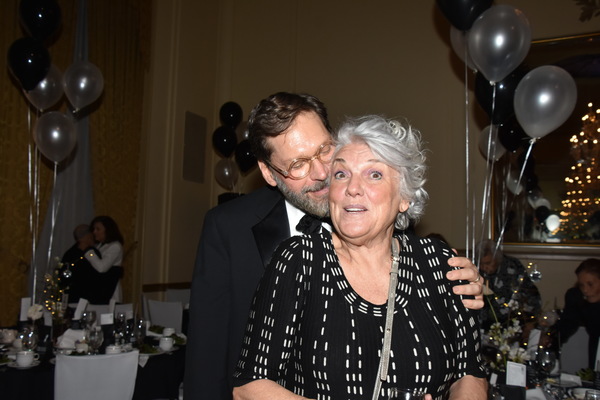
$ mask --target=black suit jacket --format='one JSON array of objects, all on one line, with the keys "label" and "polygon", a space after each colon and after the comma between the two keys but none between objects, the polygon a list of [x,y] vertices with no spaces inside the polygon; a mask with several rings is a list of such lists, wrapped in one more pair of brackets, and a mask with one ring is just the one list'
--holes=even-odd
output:
[{"label": "black suit jacket", "polygon": [[289,226],[284,198],[277,189],[266,187],[211,209],[206,215],[197,253],[191,291],[189,324],[184,385],[184,399],[214,400],[231,399],[232,375],[238,360],[251,302],[257,285],[272,254],[279,243],[290,236]]}]

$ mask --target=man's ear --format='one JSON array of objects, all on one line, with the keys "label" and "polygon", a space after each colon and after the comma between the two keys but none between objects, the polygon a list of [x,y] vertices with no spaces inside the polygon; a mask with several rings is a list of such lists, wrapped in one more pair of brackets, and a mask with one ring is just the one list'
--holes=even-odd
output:
[{"label": "man's ear", "polygon": [[270,185],[274,187],[277,185],[275,180],[272,175],[272,172],[268,166],[262,161],[258,161],[258,165],[262,175],[265,181]]}]

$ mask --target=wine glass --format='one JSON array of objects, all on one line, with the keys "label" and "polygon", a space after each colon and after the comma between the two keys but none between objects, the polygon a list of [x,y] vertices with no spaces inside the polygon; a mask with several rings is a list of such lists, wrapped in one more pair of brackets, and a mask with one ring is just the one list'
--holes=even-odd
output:
[{"label": "wine glass", "polygon": [[135,341],[138,347],[142,345],[146,336],[146,321],[143,319],[136,319],[135,322],[133,329],[133,333]]},{"label": "wine glass", "polygon": [[594,390],[590,389],[585,392],[585,396],[584,399],[587,400],[600,400],[600,391],[598,390]]},{"label": "wine glass", "polygon": [[537,356],[537,361],[538,367],[544,379],[548,377],[554,368],[556,364],[557,359],[555,353],[549,350],[545,349],[540,349]]},{"label": "wine glass", "polygon": [[125,314],[126,313],[120,312],[116,314],[114,325],[114,330],[115,344],[120,345],[124,345],[124,343],[127,331],[127,322]]},{"label": "wine glass", "polygon": [[83,311],[81,315],[81,321],[84,329],[92,329],[96,321],[96,312],[93,310],[89,310],[87,311]]},{"label": "wine glass", "polygon": [[91,348],[92,354],[98,354],[98,350],[101,345],[102,345],[104,338],[103,331],[99,327],[95,327],[88,332],[88,343]]},{"label": "wine glass", "polygon": [[21,341],[22,349],[25,350],[35,350],[37,346],[38,339],[37,334],[34,329],[29,327],[25,327],[19,332],[18,337]]}]

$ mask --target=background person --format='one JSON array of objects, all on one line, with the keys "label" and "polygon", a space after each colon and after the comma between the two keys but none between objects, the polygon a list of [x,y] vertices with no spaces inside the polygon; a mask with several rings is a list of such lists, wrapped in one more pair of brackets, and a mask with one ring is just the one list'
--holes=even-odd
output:
[{"label": "background person", "polygon": [[[306,94],[279,92],[264,99],[252,110],[248,121],[249,137],[263,177],[268,186],[213,208],[206,214],[197,253],[192,283],[184,387],[184,398],[189,399],[231,400],[233,373],[238,360],[251,302],[258,283],[277,245],[291,236],[303,234],[296,226],[306,214],[323,217],[328,213],[329,158],[326,146],[333,139],[325,105],[316,97]],[[468,267],[451,273],[447,278],[475,281],[479,275],[468,259],[455,258],[450,261],[455,266]],[[474,283],[455,287],[462,294],[481,295],[481,283]],[[302,177],[290,175],[290,166],[303,159],[309,172]],[[480,300],[465,300],[471,308],[481,308],[484,303]]]},{"label": "background person", "polygon": [[534,316],[539,315],[541,308],[541,297],[539,291],[530,278],[523,264],[517,259],[504,254],[494,241],[487,239],[477,244],[475,250],[475,260],[479,260],[480,275],[484,278],[484,294],[487,302],[481,313],[481,324],[484,329],[488,329],[491,324],[497,321],[503,323],[511,316],[515,315],[514,310],[518,310],[527,315]]},{"label": "background person", "polygon": [[[427,196],[424,187],[425,161],[418,132],[408,126],[376,116],[368,116],[344,123],[338,134],[336,152],[331,165],[330,215],[334,230],[288,239],[278,248],[265,272],[253,302],[236,374],[234,399],[369,399],[374,389],[380,398],[387,399],[391,388],[412,389],[431,394],[436,399],[446,398],[449,390],[451,399],[483,399],[487,397],[485,375],[479,355],[479,332],[476,313],[465,309],[444,276],[449,269],[447,260],[453,256],[452,250],[443,242],[394,231],[405,229],[422,215]],[[384,337],[388,297],[392,299],[395,309],[387,378],[379,389],[375,387]],[[391,283],[392,246],[394,242],[401,243],[398,283]],[[295,144],[293,133],[288,140]]]},{"label": "background person", "polygon": [[[95,243],[93,235],[88,224],[81,224],[74,229],[73,234],[76,243],[66,251],[61,260],[64,265],[61,269],[61,279],[66,282],[66,291],[70,303],[77,303],[81,297],[86,298],[86,294],[93,291],[93,287],[96,283],[97,273],[85,257],[85,251],[93,247]],[[65,271],[70,271],[66,274],[65,275]]]},{"label": "background person", "polygon": [[561,344],[566,342],[568,338],[576,332],[578,327],[584,326],[589,336],[588,353],[588,367],[595,370],[595,364],[596,354],[600,337],[600,259],[594,258],[585,259],[575,270],[577,277],[577,283],[575,287],[568,289],[565,295],[565,307],[559,321],[559,331]]},{"label": "background person", "polygon": [[96,216],[90,224],[94,238],[96,242],[96,248],[91,248],[86,251],[84,256],[99,274],[94,292],[89,294],[90,297],[86,297],[91,304],[108,304],[112,298],[117,302],[121,302],[122,298],[122,291],[120,281],[123,275],[123,269],[122,265],[123,257],[123,245],[124,241],[117,224],[110,216]]}]

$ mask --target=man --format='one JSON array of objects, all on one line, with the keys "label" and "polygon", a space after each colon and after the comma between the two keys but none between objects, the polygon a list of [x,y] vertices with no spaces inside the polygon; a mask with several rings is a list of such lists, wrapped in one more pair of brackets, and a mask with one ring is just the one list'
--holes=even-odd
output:
[{"label": "man", "polygon": [[[210,210],[206,215],[198,250],[192,283],[184,391],[184,399],[231,399],[232,375],[238,359],[250,306],[256,287],[273,252],[281,241],[293,235],[303,234],[296,226],[306,213],[323,218],[328,212],[329,163],[333,150],[329,147],[333,135],[324,105],[314,96],[288,93],[277,93],[261,101],[253,110],[248,120],[249,139],[263,177],[269,186]],[[455,287],[455,292],[460,294],[479,295],[481,291],[478,272],[466,258],[452,258],[452,266],[470,267],[449,273],[449,278],[478,282]],[[469,308],[481,308],[484,303],[480,300],[464,300]]]}]

